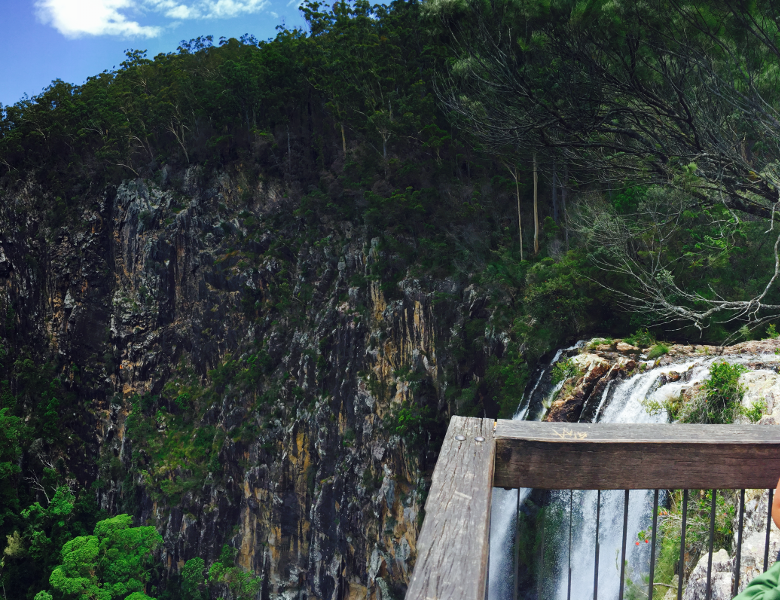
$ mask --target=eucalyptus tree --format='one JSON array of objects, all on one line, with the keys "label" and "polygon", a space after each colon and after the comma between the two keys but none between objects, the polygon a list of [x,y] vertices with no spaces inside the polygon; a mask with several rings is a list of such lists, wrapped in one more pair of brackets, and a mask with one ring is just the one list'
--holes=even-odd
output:
[{"label": "eucalyptus tree", "polygon": [[[461,3],[442,0],[429,5],[451,37],[451,59],[437,81],[440,100],[484,147],[501,156],[515,156],[528,161],[533,153],[566,161],[581,186],[617,189],[627,183],[683,188],[697,210],[725,206],[731,220],[766,218],[768,232],[772,232],[780,182],[780,95],[776,93],[780,68],[780,2],[769,0],[747,3],[724,0],[652,0],[640,3],[629,1],[525,0]],[[654,285],[660,273],[674,270],[632,257],[629,280],[644,281],[629,292],[634,308],[642,307],[662,322],[677,321],[702,327],[718,316],[745,321],[750,327],[780,315],[780,305],[770,301],[780,266],[775,243],[775,267],[764,290],[749,299],[727,299],[682,291],[668,276],[665,285]],[[625,274],[626,264],[602,263],[605,268]],[[623,243],[623,252],[636,252]]]}]

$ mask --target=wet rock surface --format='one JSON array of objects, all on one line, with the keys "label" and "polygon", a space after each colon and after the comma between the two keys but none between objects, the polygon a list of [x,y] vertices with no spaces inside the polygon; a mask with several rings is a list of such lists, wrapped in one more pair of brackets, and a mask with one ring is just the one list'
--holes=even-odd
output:
[{"label": "wet rock surface", "polygon": [[[572,362],[580,370],[579,374],[565,381],[545,416],[544,421],[565,422],[577,422],[586,416],[591,421],[595,416],[595,402],[588,402],[600,397],[608,383],[615,379],[624,379],[645,371],[698,359],[716,359],[720,356],[727,357],[745,357],[743,363],[749,371],[741,376],[740,383],[747,389],[742,405],[749,409],[755,402],[766,402],[766,411],[761,424],[771,424],[780,423],[780,376],[777,371],[780,367],[780,356],[774,353],[780,350],[780,339],[750,341],[726,347],[681,345],[675,344],[669,345],[666,353],[655,359],[647,359],[651,348],[642,349],[615,339],[612,344],[601,344],[596,340],[586,344],[579,354],[572,358]],[[660,374],[656,387],[672,383],[689,381],[691,372],[687,367],[677,371],[672,370]],[[700,384],[695,384],[688,387],[682,387],[681,393],[688,398],[697,391]]]}]

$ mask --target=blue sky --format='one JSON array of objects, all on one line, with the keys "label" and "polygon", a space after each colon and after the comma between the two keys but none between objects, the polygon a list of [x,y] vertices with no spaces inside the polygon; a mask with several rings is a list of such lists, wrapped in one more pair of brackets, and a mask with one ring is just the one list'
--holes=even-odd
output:
[{"label": "blue sky", "polygon": [[288,27],[303,26],[303,21],[297,8],[299,0],[0,0],[0,103],[10,106],[25,95],[35,96],[55,78],[80,85],[88,77],[121,64],[126,49],[146,49],[150,59],[159,53],[175,51],[180,42],[202,35],[213,35],[216,44],[220,36],[235,37],[250,33],[260,40],[275,37],[277,25],[284,24]]}]

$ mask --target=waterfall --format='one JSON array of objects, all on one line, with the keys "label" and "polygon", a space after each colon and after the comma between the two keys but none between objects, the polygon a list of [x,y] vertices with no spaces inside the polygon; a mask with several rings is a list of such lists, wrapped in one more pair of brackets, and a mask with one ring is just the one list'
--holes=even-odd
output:
[{"label": "waterfall", "polygon": [[[596,491],[575,491],[572,496],[573,516],[569,512],[570,491],[551,492],[550,506],[564,515],[565,533],[550,541],[554,547],[554,564],[542,564],[543,578],[534,591],[524,590],[520,598],[566,600],[568,588],[568,565],[570,560],[572,599],[585,600],[593,598],[594,570],[595,565]],[[650,415],[641,404],[645,398],[662,401],[680,394],[682,389],[706,378],[713,360],[726,360],[731,363],[741,363],[756,359],[755,355],[732,355],[728,356],[702,356],[667,366],[653,368],[651,363],[645,363],[646,370],[626,379],[610,381],[599,398],[590,398],[583,411],[593,422],[616,423],[655,423],[668,422],[667,414]],[[531,493],[530,489],[510,490],[494,488],[491,515],[488,600],[509,600],[513,597],[514,573],[512,549],[514,545],[518,501],[523,504]],[[620,559],[624,504],[624,491],[602,491],[599,533],[599,598],[617,598],[620,581]],[[633,489],[630,493],[627,534],[626,577],[644,588],[645,582],[641,577],[649,572],[650,544],[639,539],[638,532],[649,530],[652,520],[653,491]],[[555,363],[584,344],[580,342],[573,347],[558,351],[552,361],[536,373],[536,378],[514,419],[540,421],[560,386],[552,386],[550,374]],[[672,370],[684,375],[675,383],[660,379]],[[571,558],[569,556],[568,519],[572,518]]]}]

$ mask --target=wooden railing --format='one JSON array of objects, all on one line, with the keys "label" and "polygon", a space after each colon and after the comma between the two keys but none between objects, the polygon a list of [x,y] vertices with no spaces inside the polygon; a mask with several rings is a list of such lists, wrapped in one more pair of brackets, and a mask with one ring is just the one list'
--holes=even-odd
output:
[{"label": "wooden railing", "polygon": [[[425,519],[418,539],[416,564],[406,596],[406,600],[485,600],[489,552],[490,510],[493,487],[519,488],[597,490],[720,489],[774,489],[780,475],[780,428],[754,425],[564,424],[453,417],[442,445],[425,508]],[[769,537],[769,524],[767,530],[767,552]]]}]

